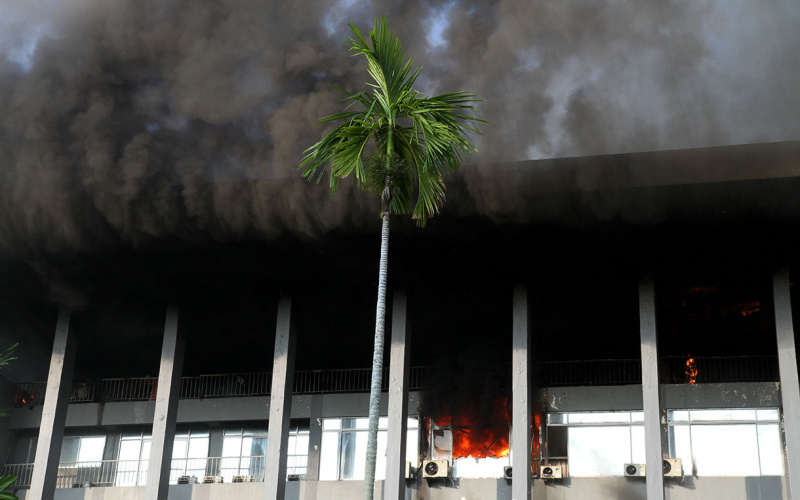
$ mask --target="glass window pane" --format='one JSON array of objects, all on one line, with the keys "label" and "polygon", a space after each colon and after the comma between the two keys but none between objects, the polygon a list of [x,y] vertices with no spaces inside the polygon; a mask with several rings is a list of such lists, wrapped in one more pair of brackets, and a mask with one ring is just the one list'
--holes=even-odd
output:
[{"label": "glass window pane", "polygon": [[341,420],[339,419],[324,419],[323,422],[323,427],[322,425],[323,430],[337,430],[341,428]]},{"label": "glass window pane", "polygon": [[[375,476],[377,480],[381,480],[385,479],[386,461],[386,454],[388,439],[388,431],[379,431],[377,438],[376,471]],[[366,453],[366,438],[364,452]]]},{"label": "glass window pane", "polygon": [[757,426],[760,462],[762,475],[779,476],[783,475],[784,469],[782,460],[783,454],[779,424],[762,424]]},{"label": "glass window pane", "polygon": [[293,454],[303,455],[307,455],[309,446],[309,438],[308,434],[304,434],[306,435],[301,435],[296,438],[295,446],[293,449]]},{"label": "glass window pane", "polygon": [[690,433],[690,427],[687,425],[677,425],[670,428],[671,439],[672,457],[681,459],[682,463],[682,467],[685,475],[689,475],[693,469]]},{"label": "glass window pane", "polygon": [[626,423],[630,422],[630,412],[587,412],[585,413],[572,413],[568,414],[568,421],[570,424],[605,423]]},{"label": "glass window pane", "polygon": [[243,431],[241,427],[235,427],[233,428],[226,428],[225,431],[225,435],[241,435]]},{"label": "glass window pane", "polygon": [[64,438],[62,442],[61,452],[59,461],[62,463],[70,463],[78,461],[78,455],[80,444],[80,438],[72,437]]},{"label": "glass window pane", "polygon": [[692,422],[703,421],[755,421],[755,410],[741,409],[725,409],[721,410],[691,410],[690,414]]},{"label": "glass window pane", "polygon": [[668,410],[668,419],[670,422],[687,421],[689,420],[689,414],[688,410]]},{"label": "glass window pane", "polygon": [[242,438],[238,436],[225,436],[223,440],[222,457],[237,457],[241,455],[241,442]]},{"label": "glass window pane", "polygon": [[631,426],[631,463],[645,463],[646,459],[645,450],[645,437],[644,426],[635,425],[637,426]]},{"label": "glass window pane", "polygon": [[262,456],[266,455],[267,443],[267,437],[253,437],[249,450],[249,456]]},{"label": "glass window pane", "polygon": [[553,413],[547,415],[547,421],[549,425],[562,424],[566,423],[566,415],[562,413]]},{"label": "glass window pane", "polygon": [[338,474],[339,452],[339,433],[333,432],[323,432],[322,437],[320,459],[320,480],[335,480],[339,479]]},{"label": "glass window pane", "polygon": [[122,440],[120,444],[118,459],[122,461],[134,460],[138,460],[140,457],[141,440],[132,441],[134,440]]},{"label": "glass window pane", "polygon": [[417,429],[419,426],[419,422],[417,418],[412,417],[407,419],[407,429]]},{"label": "glass window pane", "polygon": [[368,429],[369,422],[369,418],[357,418],[359,419],[354,419],[355,421],[355,428],[358,429]]},{"label": "glass window pane", "polygon": [[762,409],[756,411],[757,415],[757,421],[770,421],[779,422],[779,414],[777,409]]},{"label": "glass window pane", "polygon": [[547,428],[547,450],[548,456],[554,458],[558,457],[565,458],[567,457],[567,450],[568,448],[567,439],[569,428],[565,426],[556,426]]},{"label": "glass window pane", "polygon": [[624,463],[631,463],[631,435],[629,426],[604,426],[600,427],[570,427],[568,438],[568,451],[570,472],[570,476],[608,476],[621,475]]},{"label": "glass window pane", "polygon": [[182,459],[186,458],[187,448],[187,441],[188,441],[186,437],[176,437],[174,441],[172,459]]},{"label": "glass window pane", "polygon": [[407,430],[406,445],[406,460],[410,462],[414,468],[417,466],[419,459],[419,430],[415,428]]},{"label": "glass window pane", "polygon": [[697,474],[703,476],[744,476],[755,475],[759,469],[758,452],[755,425],[692,425],[691,430],[692,446]]},{"label": "glass window pane", "polygon": [[147,438],[142,440],[142,442],[141,453],[140,458],[144,460],[149,460],[150,456],[151,442],[151,438]]},{"label": "glass window pane", "polygon": [[388,417],[380,417],[379,420],[379,429],[387,429],[388,427]]},{"label": "glass window pane", "polygon": [[208,456],[209,442],[209,437],[199,437],[201,438],[192,437],[189,441],[188,458],[205,458]]},{"label": "glass window pane", "polygon": [[634,422],[644,422],[643,411],[634,411],[632,412],[631,413],[631,421]]},{"label": "glass window pane", "polygon": [[78,457],[78,462],[95,462],[103,460],[103,454],[106,438],[104,437],[86,437],[81,438],[80,449]]}]

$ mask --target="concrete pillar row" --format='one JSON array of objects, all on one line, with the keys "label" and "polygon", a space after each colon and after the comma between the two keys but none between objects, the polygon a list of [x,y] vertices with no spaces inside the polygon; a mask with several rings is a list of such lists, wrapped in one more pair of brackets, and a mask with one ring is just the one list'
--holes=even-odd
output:
[{"label": "concrete pillar row", "polygon": [[405,500],[406,496],[405,474],[409,379],[410,365],[410,349],[408,345],[407,327],[407,299],[403,292],[398,291],[394,293],[392,312],[388,412],[388,424],[386,462],[386,477],[384,485],[384,500]]},{"label": "concrete pillar row", "polygon": [[516,286],[513,290],[512,351],[512,470],[513,478],[511,486],[512,492],[512,500],[531,500],[532,477],[531,412],[532,408],[531,395],[530,350],[531,346],[530,335],[530,328],[527,291],[524,286]]},{"label": "concrete pillar row", "polygon": [[66,309],[60,309],[58,317],[46,388],[46,392],[36,451],[34,466],[28,498],[35,500],[52,499],[55,493],[59,461],[63,439],[69,397],[74,369],[76,352],[76,343],[75,334],[71,330],[71,312]]},{"label": "concrete pillar row", "polygon": [[657,332],[656,327],[656,308],[654,282],[652,276],[643,276],[639,282],[639,305],[643,401],[644,419],[646,467],[646,491],[648,500],[664,500],[664,478],[662,472],[663,450],[662,445],[664,437],[661,419],[662,413],[659,386]]},{"label": "concrete pillar row", "polygon": [[276,328],[276,334],[272,373],[272,383],[270,397],[268,438],[265,468],[265,481],[263,499],[268,500],[283,500],[285,496],[287,468],[287,456],[294,374],[296,347],[296,337],[291,319],[292,298],[284,297],[279,301]]},{"label": "concrete pillar row", "polygon": [[785,467],[789,488],[789,498],[800,498],[800,449],[800,384],[798,380],[798,375],[790,292],[790,282],[788,269],[776,269],[772,276],[778,353],[783,425],[786,449]]},{"label": "concrete pillar row", "polygon": [[185,347],[185,343],[178,333],[179,310],[174,304],[167,307],[157,388],[150,455],[145,493],[145,498],[155,500],[167,500],[169,488],[169,480],[174,442]]}]

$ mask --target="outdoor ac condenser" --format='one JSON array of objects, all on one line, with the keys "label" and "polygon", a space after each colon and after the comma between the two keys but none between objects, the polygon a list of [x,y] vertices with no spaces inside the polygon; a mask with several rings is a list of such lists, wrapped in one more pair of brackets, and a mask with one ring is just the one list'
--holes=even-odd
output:
[{"label": "outdoor ac condenser", "polygon": [[683,477],[682,466],[681,459],[668,458],[663,460],[663,472],[665,477]]},{"label": "outdoor ac condenser", "polygon": [[223,477],[221,476],[204,476],[203,481],[204,484],[223,483]]},{"label": "outdoor ac condenser", "polygon": [[424,478],[447,478],[449,474],[448,465],[448,460],[425,460],[422,464]]},{"label": "outdoor ac condenser", "polygon": [[504,479],[510,480],[512,479],[513,471],[511,466],[504,466],[504,468],[503,475]]},{"label": "outdoor ac condenser", "polygon": [[251,476],[247,475],[234,475],[232,478],[232,483],[241,483],[248,482],[252,481],[252,480]]},{"label": "outdoor ac condenser", "polygon": [[644,477],[646,472],[645,464],[624,464],[624,477]]},{"label": "outdoor ac condenser", "polygon": [[197,477],[195,476],[180,476],[177,481],[178,484],[196,484],[197,482]]},{"label": "outdoor ac condenser", "polygon": [[562,479],[563,477],[562,466],[557,466],[546,465],[541,467],[540,474],[541,479]]}]

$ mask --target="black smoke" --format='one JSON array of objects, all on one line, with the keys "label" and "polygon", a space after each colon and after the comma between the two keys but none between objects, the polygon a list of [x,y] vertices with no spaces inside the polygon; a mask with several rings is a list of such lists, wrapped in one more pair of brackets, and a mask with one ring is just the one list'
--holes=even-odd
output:
[{"label": "black smoke", "polygon": [[792,2],[701,1],[595,2],[466,1],[336,2],[86,0],[26,2],[0,1],[0,250],[17,254],[66,253],[168,242],[200,243],[275,239],[286,232],[314,237],[340,227],[362,227],[375,219],[377,204],[348,188],[334,197],[324,188],[293,181],[302,152],[325,132],[316,119],[339,108],[331,83],[352,90],[362,89],[367,75],[362,61],[349,57],[341,42],[350,21],[368,31],[377,16],[385,14],[417,63],[425,66],[419,87],[428,94],[470,89],[486,100],[479,106],[486,124],[475,163],[792,139],[800,133],[800,95],[795,91],[800,71],[799,8]]}]

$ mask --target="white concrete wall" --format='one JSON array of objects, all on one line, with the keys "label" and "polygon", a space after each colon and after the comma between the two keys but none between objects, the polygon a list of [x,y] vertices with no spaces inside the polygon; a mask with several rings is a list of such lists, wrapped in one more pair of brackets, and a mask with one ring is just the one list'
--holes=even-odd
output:
[{"label": "white concrete wall", "polygon": [[[666,500],[788,500],[784,477],[717,477],[695,478],[688,477],[683,479],[670,479],[666,481],[665,496]],[[539,479],[534,480],[532,499],[540,500],[645,500],[645,484],[643,480],[623,477],[605,478],[568,478],[558,482],[545,482]],[[503,500],[511,498],[510,483],[502,479],[459,479],[451,481],[411,481],[406,500]],[[169,500],[243,500],[259,498],[264,483],[242,483],[244,484],[170,485]],[[99,487],[80,489],[57,489],[54,500],[144,500],[144,487],[108,488]],[[328,500],[360,498],[362,491],[362,481],[321,481],[316,484],[316,500]],[[303,481],[287,483],[285,500],[298,500],[305,497],[306,485]],[[21,500],[26,500],[25,490],[18,492]],[[378,491],[382,491],[382,481],[378,481]]]}]

